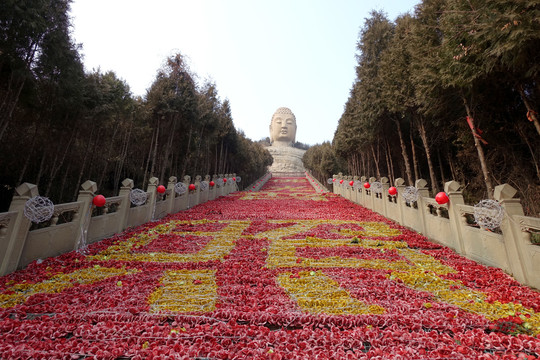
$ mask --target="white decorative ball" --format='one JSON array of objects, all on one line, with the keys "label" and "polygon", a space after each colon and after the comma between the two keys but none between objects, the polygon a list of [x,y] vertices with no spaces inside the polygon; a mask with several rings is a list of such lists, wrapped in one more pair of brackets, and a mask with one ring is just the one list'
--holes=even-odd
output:
[{"label": "white decorative ball", "polygon": [[499,227],[504,217],[504,209],[497,201],[493,200],[481,200],[478,204],[474,205],[474,217],[477,224],[482,228],[486,229],[493,230]]},{"label": "white decorative ball", "polygon": [[371,183],[371,188],[373,192],[378,193],[382,193],[382,183],[377,181]]},{"label": "white decorative ball", "polygon": [[179,195],[185,194],[187,190],[187,186],[182,182],[177,182],[179,183],[176,183],[174,188],[176,193]]},{"label": "white decorative ball", "polygon": [[241,182],[241,177],[239,176],[236,177],[236,181],[237,183]]},{"label": "white decorative ball", "polygon": [[54,205],[51,200],[45,197],[37,196],[31,198],[25,203],[24,210],[24,215],[31,221],[35,223],[40,223],[49,220],[52,216],[54,212]]},{"label": "white decorative ball", "polygon": [[136,188],[131,190],[129,196],[131,203],[137,206],[140,206],[145,204],[147,200],[147,194],[145,191]]},{"label": "white decorative ball", "polygon": [[200,184],[200,189],[201,191],[205,191],[207,190],[209,186],[209,182],[205,181],[201,181]]},{"label": "white decorative ball", "polygon": [[404,190],[401,195],[405,200],[406,202],[411,203],[417,201],[419,196],[417,187],[411,186],[406,186]]}]

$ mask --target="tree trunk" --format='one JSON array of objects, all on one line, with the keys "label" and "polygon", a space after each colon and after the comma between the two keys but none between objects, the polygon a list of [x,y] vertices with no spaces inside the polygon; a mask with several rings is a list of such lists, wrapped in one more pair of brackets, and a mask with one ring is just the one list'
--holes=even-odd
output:
[{"label": "tree trunk", "polygon": [[57,156],[55,157],[55,161],[53,167],[51,168],[49,182],[46,189],[45,196],[48,196],[52,187],[53,182],[56,177],[56,175],[59,170],[63,165],[68,152],[69,152],[71,144],[74,138],[76,138],[76,127],[75,127],[65,148],[61,158],[57,166],[56,164]]},{"label": "tree trunk", "polygon": [[431,181],[431,187],[434,193],[438,193],[439,189],[431,157],[431,153],[427,136],[425,129],[424,122],[423,118],[420,118],[417,122],[419,132],[426,154],[427,163]]},{"label": "tree trunk", "polygon": [[437,148],[437,154],[439,166],[442,182],[444,184],[446,183],[446,179],[444,173],[442,160],[441,159],[440,150],[441,149]]},{"label": "tree trunk", "polygon": [[540,180],[540,170],[539,165],[532,147],[528,138],[519,125],[514,126],[516,127],[518,132],[522,138],[526,143],[530,152],[536,171],[537,175],[537,179]]},{"label": "tree trunk", "polygon": [[79,191],[79,187],[81,183],[82,178],[88,157],[90,146],[92,143],[93,134],[95,127],[91,125],[91,131],[86,149],[85,149],[83,161],[81,168],[79,172],[78,178],[75,186],[75,190],[73,196],[73,201],[76,199]]},{"label": "tree trunk", "polygon": [[375,167],[376,167],[377,179],[380,179],[381,175],[380,176],[380,171],[378,161],[379,160],[375,153],[375,150],[373,145],[371,145],[371,149],[374,161]]},{"label": "tree trunk", "polygon": [[411,123],[410,134],[410,141],[411,145],[413,162],[414,174],[415,181],[409,181],[409,185],[413,186],[416,180],[420,179],[418,160],[418,159],[416,155],[416,150],[413,138],[412,124]]},{"label": "tree trunk", "polygon": [[395,178],[394,170],[394,166],[391,154],[391,149],[390,145],[388,141],[386,141],[389,156],[390,168],[389,176],[390,178],[391,184],[394,184]]},{"label": "tree trunk", "polygon": [[522,85],[518,83],[517,88],[519,93],[527,109],[527,116],[529,121],[533,122],[538,134],[540,135],[540,123],[538,119],[538,114],[532,107],[525,93]]},{"label": "tree trunk", "polygon": [[410,163],[408,156],[406,147],[401,128],[401,125],[399,120],[395,119],[394,121],[396,124],[402,153],[403,161],[404,159],[405,170],[408,182],[411,184],[415,183],[414,182],[412,178],[411,168]]},{"label": "tree trunk", "polygon": [[151,142],[150,147],[148,153],[145,169],[144,173],[143,184],[143,189],[147,188],[146,187],[146,183],[147,179],[148,171],[150,160],[152,156],[152,150],[153,148],[155,135],[156,131],[153,131],[152,134]]},{"label": "tree trunk", "polygon": [[186,150],[185,155],[184,163],[182,172],[182,176],[184,176],[184,174],[186,174],[187,169],[188,161],[190,157],[190,152],[191,140],[192,136],[193,124],[190,125],[190,130],[188,136],[188,141]]},{"label": "tree trunk", "polygon": [[129,127],[126,132],[122,146],[121,155],[119,160],[115,169],[114,180],[114,193],[117,194],[119,189],[120,179],[123,168],[124,163],[127,156],[129,144],[130,137],[132,129],[133,123],[133,119],[131,119]]},{"label": "tree trunk", "polygon": [[160,181],[164,181],[165,177],[165,173],[166,169],[169,165],[169,156],[172,151],[172,148],[176,126],[176,115],[173,115],[173,117],[171,127],[172,127],[167,144],[167,145],[165,149],[164,158],[162,164],[162,168],[160,174]]},{"label": "tree trunk", "polygon": [[152,158],[152,163],[150,173],[150,177],[153,177],[154,175],[155,166],[156,162],[157,152],[159,136],[160,122],[158,118],[156,129],[156,133]]},{"label": "tree trunk", "polygon": [[18,179],[17,184],[18,185],[22,183],[27,169],[33,154],[38,132],[40,127],[39,128],[39,123],[34,124],[35,128],[35,129],[31,144],[30,145],[28,154],[26,158]]},{"label": "tree trunk", "polygon": [[490,176],[484,152],[481,144],[479,138],[480,137],[476,130],[476,126],[471,112],[467,101],[463,95],[462,97],[468,118],[469,117],[471,125],[471,131],[477,151],[485,183],[488,197],[489,199],[493,199],[493,187]]}]

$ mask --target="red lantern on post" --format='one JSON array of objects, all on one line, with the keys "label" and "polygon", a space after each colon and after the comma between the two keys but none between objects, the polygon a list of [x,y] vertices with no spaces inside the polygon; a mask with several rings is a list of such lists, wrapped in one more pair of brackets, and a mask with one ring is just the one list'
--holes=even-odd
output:
[{"label": "red lantern on post", "polygon": [[192,191],[196,190],[196,188],[195,184],[190,184],[188,188],[189,188],[190,191]]},{"label": "red lantern on post", "polygon": [[445,204],[449,202],[449,199],[446,193],[444,192],[440,192],[435,196],[435,200],[439,205]]},{"label": "red lantern on post", "polygon": [[354,185],[354,181],[352,179],[349,183],[350,186],[352,187]]},{"label": "red lantern on post", "polygon": [[102,195],[96,195],[93,199],[92,204],[98,207],[102,207],[104,206],[106,202],[106,198]]},{"label": "red lantern on post", "polygon": [[367,182],[366,182],[363,184],[364,188],[369,189],[370,188],[370,184]]},{"label": "red lantern on post", "polygon": [[393,196],[394,195],[398,194],[397,193],[397,189],[395,187],[391,187],[388,189],[388,193]]},{"label": "red lantern on post", "polygon": [[235,183],[236,181],[236,177],[234,177],[232,178]]},{"label": "red lantern on post", "polygon": [[341,184],[343,184],[343,179],[342,179],[338,182]]},{"label": "red lantern on post", "polygon": [[215,186],[215,182],[214,181],[210,181],[209,184],[209,186],[214,187]]},{"label": "red lantern on post", "polygon": [[167,191],[166,190],[165,186],[161,185],[160,184],[157,188],[157,192],[161,194],[163,194]]},{"label": "red lantern on post", "polygon": [[335,177],[333,180],[332,178],[332,182],[335,182],[336,181]]},{"label": "red lantern on post", "polygon": [[226,183],[227,182],[227,178],[223,178],[223,182]]}]

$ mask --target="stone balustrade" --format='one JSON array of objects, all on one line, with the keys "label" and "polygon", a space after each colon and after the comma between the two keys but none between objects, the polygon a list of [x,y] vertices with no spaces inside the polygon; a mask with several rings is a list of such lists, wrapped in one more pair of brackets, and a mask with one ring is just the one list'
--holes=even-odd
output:
[{"label": "stone balustrade", "polygon": [[[388,179],[384,177],[380,179],[340,175],[333,175],[333,192],[347,199],[376,212],[402,225],[412,229],[441,244],[451,248],[459,254],[484,264],[502,269],[522,283],[540,290],[540,246],[531,243],[532,233],[540,234],[540,218],[525,217],[519,199],[513,197],[518,192],[508,184],[499,185],[495,188],[494,197],[504,209],[504,218],[498,229],[493,230],[483,229],[474,222],[474,206],[466,205],[458,181],[445,182],[444,190],[450,200],[447,204],[439,204],[430,196],[426,180],[418,179],[415,184],[419,194],[417,202],[406,202],[402,195],[406,187],[403,179],[397,178],[394,185],[397,189],[397,194],[393,196],[388,193],[390,185]],[[359,186],[350,186],[350,180],[371,183],[377,181],[382,184],[382,192],[378,192]]]},{"label": "stone balustrade", "polygon": [[[26,201],[40,194],[36,185],[25,183],[17,187],[8,212],[0,213],[0,276],[10,273],[36,260],[59,255],[80,248],[82,239],[89,244],[121,232],[126,229],[140,225],[150,221],[160,219],[169,214],[175,213],[238,190],[237,182],[232,180],[236,174],[221,174],[203,177],[197,176],[192,180],[190,176],[185,176],[182,181],[188,190],[183,194],[177,194],[174,189],[178,181],[173,175],[169,178],[164,195],[158,193],[159,179],[153,176],[148,182],[146,202],[138,207],[130,202],[130,193],[134,187],[133,179],[125,179],[122,183],[118,196],[108,197],[103,208],[95,208],[92,202],[98,190],[95,182],[89,180],[81,185],[77,201],[64,204],[55,204],[52,218],[35,229],[32,228],[32,223],[23,213]],[[195,190],[189,190],[189,184],[195,184]],[[209,186],[210,181],[214,181],[215,186]],[[205,186],[200,186],[204,180]],[[222,179],[229,179],[225,183]]]}]

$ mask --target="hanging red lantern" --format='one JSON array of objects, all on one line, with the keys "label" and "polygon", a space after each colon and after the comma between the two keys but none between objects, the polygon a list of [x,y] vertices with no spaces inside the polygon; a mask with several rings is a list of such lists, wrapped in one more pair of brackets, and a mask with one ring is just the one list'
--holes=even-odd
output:
[{"label": "hanging red lantern", "polygon": [[190,184],[189,186],[189,190],[192,191],[196,190],[196,188],[195,184]]},{"label": "hanging red lantern", "polygon": [[233,177],[233,181],[236,182],[236,177]]},{"label": "hanging red lantern", "polygon": [[449,199],[446,193],[444,192],[440,192],[435,196],[435,200],[439,205],[445,204],[449,202]]},{"label": "hanging red lantern", "polygon": [[395,187],[391,187],[388,189],[388,193],[391,195],[396,195],[397,193],[397,189]]},{"label": "hanging red lantern", "polygon": [[214,181],[210,181],[209,184],[212,188],[213,187],[215,186],[215,182]]},{"label": "hanging red lantern", "polygon": [[102,207],[104,206],[106,202],[106,198],[102,195],[96,195],[93,199],[92,204],[98,207]]},{"label": "hanging red lantern", "polygon": [[227,178],[223,178],[223,182],[226,183],[227,182]]},{"label": "hanging red lantern", "polygon": [[349,183],[350,186],[352,187],[354,185],[354,181],[352,179]]},{"label": "hanging red lantern", "polygon": [[369,189],[370,188],[370,184],[367,182],[366,182],[363,184],[364,188]]},{"label": "hanging red lantern", "polygon": [[165,186],[161,185],[160,184],[157,188],[157,192],[161,194],[165,193],[166,191],[166,190]]},{"label": "hanging red lantern", "polygon": [[343,184],[343,179],[341,179],[340,182],[340,184]]},{"label": "hanging red lantern", "polygon": [[335,182],[336,181],[335,177],[333,180],[332,178],[332,182]]}]

